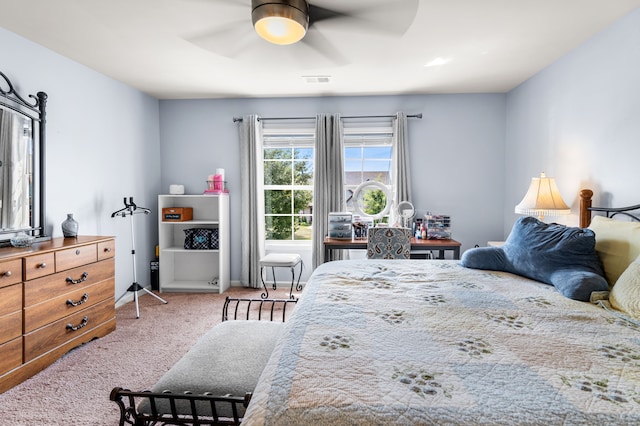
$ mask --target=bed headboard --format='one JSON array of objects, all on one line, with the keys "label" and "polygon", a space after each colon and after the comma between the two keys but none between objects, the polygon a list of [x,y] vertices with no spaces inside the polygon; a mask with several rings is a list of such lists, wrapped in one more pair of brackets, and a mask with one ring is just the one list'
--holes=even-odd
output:
[{"label": "bed headboard", "polygon": [[593,211],[603,212],[610,218],[616,215],[621,214],[629,217],[636,221],[640,221],[640,215],[629,213],[640,209],[640,204],[631,206],[618,208],[598,207],[592,207],[592,203],[593,191],[589,189],[584,189],[580,191],[580,213],[579,217],[580,227],[585,228],[589,226],[591,222],[592,214]]}]

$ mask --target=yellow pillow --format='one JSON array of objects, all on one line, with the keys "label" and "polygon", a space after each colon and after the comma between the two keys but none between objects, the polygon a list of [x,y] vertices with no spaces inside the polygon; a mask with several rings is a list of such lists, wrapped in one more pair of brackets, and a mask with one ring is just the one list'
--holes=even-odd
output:
[{"label": "yellow pillow", "polygon": [[640,222],[634,222],[620,221],[600,216],[594,216],[588,229],[594,230],[596,240],[595,249],[602,261],[606,278],[610,286],[614,285],[620,276],[627,268],[640,254]]},{"label": "yellow pillow", "polygon": [[611,304],[614,308],[622,311],[635,318],[640,319],[640,255],[635,261],[631,263],[625,271],[621,275],[611,290],[609,298]]}]

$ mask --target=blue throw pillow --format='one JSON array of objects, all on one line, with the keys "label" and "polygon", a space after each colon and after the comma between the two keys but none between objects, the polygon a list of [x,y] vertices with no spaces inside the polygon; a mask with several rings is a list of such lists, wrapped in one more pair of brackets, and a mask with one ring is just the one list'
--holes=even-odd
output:
[{"label": "blue throw pillow", "polygon": [[595,233],[589,229],[555,224],[546,224],[533,217],[521,217],[516,221],[508,238],[502,247],[484,247],[467,250],[462,256],[461,264],[468,268],[504,271],[516,274],[555,286],[560,293],[569,298],[588,302],[592,291],[608,291],[608,284],[605,278],[602,264],[595,250]]}]

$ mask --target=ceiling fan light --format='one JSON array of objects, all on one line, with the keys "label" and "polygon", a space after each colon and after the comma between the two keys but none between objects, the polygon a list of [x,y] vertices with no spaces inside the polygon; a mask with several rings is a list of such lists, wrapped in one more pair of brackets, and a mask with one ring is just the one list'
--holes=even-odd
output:
[{"label": "ceiling fan light", "polygon": [[291,1],[291,0],[270,1],[253,0],[252,20],[255,29],[259,36],[272,43],[282,45],[292,44],[300,40],[305,36],[308,25],[308,9],[306,1],[302,0]]}]

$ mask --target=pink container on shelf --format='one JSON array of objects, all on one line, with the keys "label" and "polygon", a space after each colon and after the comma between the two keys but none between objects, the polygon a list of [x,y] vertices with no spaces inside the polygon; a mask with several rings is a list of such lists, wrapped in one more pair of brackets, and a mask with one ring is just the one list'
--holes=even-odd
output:
[{"label": "pink container on shelf", "polygon": [[228,191],[225,187],[224,175],[220,174],[213,175],[209,175],[207,182],[207,188],[204,192],[204,194],[217,194],[228,193]]},{"label": "pink container on shelf", "polygon": [[214,175],[213,184],[213,190],[222,192],[224,189],[224,185],[223,178],[221,174],[216,174]]}]

